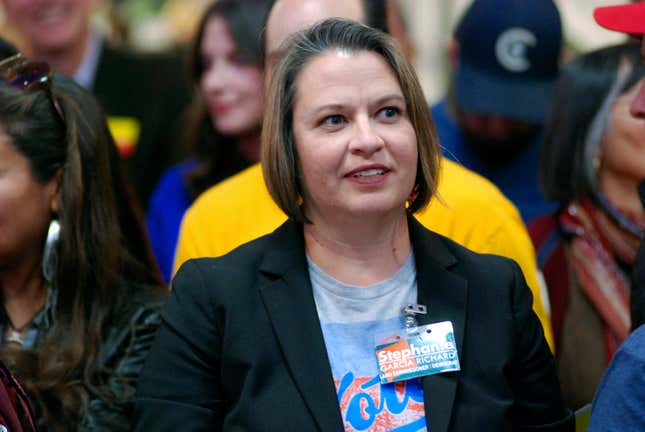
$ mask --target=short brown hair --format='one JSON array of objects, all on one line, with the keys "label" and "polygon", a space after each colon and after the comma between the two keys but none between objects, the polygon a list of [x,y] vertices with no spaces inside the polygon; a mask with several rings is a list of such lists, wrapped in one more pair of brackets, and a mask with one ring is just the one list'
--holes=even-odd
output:
[{"label": "short brown hair", "polygon": [[406,208],[413,213],[425,207],[437,190],[440,159],[440,152],[435,128],[429,114],[425,98],[414,69],[396,46],[390,37],[380,31],[350,20],[334,18],[326,20],[310,28],[294,34],[286,43],[283,53],[272,74],[265,111],[262,136],[262,162],[264,178],[269,192],[276,203],[290,218],[302,222],[307,221],[302,209],[302,190],[299,180],[297,154],[293,131],[293,108],[296,90],[296,79],[306,64],[314,58],[332,49],[341,49],[355,52],[364,51],[373,52],[383,57],[396,76],[405,99],[410,120],[416,134],[418,151],[418,159],[416,179],[416,197]]}]

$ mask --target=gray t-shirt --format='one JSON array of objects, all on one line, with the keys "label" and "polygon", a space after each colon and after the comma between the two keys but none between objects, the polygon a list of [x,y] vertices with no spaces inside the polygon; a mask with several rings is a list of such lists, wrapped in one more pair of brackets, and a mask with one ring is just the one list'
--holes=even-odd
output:
[{"label": "gray t-shirt", "polygon": [[382,432],[394,430],[417,432],[426,431],[423,391],[420,379],[381,385],[378,375],[378,367],[374,350],[377,344],[386,338],[404,329],[402,310],[407,304],[416,303],[417,297],[416,268],[412,253],[403,265],[392,277],[371,286],[361,287],[344,284],[323,271],[308,257],[309,271],[314,296],[338,396],[339,404],[346,431],[368,430]]}]

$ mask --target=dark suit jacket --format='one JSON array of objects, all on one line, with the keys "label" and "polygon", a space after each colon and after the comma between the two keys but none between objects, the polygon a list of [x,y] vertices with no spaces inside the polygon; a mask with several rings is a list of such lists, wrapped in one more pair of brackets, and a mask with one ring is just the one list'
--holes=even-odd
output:
[{"label": "dark suit jacket", "polygon": [[[632,331],[644,324],[645,324],[645,241],[641,241],[639,249],[632,268],[630,304],[632,327]],[[638,191],[641,203],[645,209],[645,179],[639,183]]]},{"label": "dark suit jacket", "polygon": [[632,331],[645,323],[645,241],[642,241],[633,266],[631,285],[630,305],[632,326]]},{"label": "dark suit jacket", "polygon": [[[273,233],[249,243],[220,258],[187,261],[174,280],[174,288],[166,306],[161,327],[141,377],[135,409],[135,431],[197,431],[214,430],[243,431],[343,431],[338,400],[309,279],[301,224],[289,221]],[[437,234],[430,232],[410,217],[410,231],[416,262],[419,303],[428,305],[428,316],[422,323],[452,320],[462,370],[423,378],[426,418],[430,431],[572,430],[572,417],[564,407],[552,359],[539,322],[531,308],[532,299],[518,266],[508,259],[490,255],[478,255]]]},{"label": "dark suit jacket", "polygon": [[181,118],[189,97],[188,81],[180,56],[169,53],[161,54],[142,54],[130,52],[124,49],[112,47],[103,43],[92,91],[108,116],[122,116],[135,118],[142,125],[136,151],[130,156],[124,159],[126,172],[133,186],[142,208],[147,208],[149,197],[163,172],[185,156],[187,152],[181,146],[180,138]]}]

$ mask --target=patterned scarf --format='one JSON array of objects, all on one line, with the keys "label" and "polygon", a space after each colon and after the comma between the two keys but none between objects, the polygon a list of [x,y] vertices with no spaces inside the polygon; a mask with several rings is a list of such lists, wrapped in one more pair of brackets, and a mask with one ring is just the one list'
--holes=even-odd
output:
[{"label": "patterned scarf", "polygon": [[[558,217],[565,235],[571,236],[571,256],[572,264],[579,281],[581,290],[595,308],[605,325],[605,334],[607,361],[609,361],[620,344],[628,336],[630,329],[630,285],[629,276],[618,263],[621,262],[630,268],[633,264],[640,241],[640,236],[633,231],[643,232],[643,225],[630,222],[628,230],[624,223],[628,219],[623,213],[618,221],[615,217],[617,210],[611,206],[610,211],[593,206],[589,200],[584,201],[571,203]],[[601,207],[609,208],[610,204],[601,198]]]}]

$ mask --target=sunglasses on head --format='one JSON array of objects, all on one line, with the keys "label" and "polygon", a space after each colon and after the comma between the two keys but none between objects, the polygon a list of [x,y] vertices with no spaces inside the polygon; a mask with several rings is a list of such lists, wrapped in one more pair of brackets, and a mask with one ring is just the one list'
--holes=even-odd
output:
[{"label": "sunglasses on head", "polygon": [[51,91],[51,73],[49,65],[45,62],[35,62],[29,61],[22,56],[23,55],[19,53],[0,61],[0,78],[9,86],[17,90],[30,92],[42,89],[46,92],[51,102],[61,121],[64,123],[64,118],[62,110],[59,103]]}]

